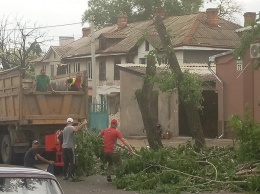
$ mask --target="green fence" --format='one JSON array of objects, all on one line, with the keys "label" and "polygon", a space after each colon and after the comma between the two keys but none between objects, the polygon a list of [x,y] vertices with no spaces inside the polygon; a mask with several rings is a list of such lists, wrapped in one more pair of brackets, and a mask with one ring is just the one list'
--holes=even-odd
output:
[{"label": "green fence", "polygon": [[90,104],[89,107],[89,126],[91,129],[95,128],[101,130],[107,128],[108,126],[109,121],[108,108],[107,104]]}]

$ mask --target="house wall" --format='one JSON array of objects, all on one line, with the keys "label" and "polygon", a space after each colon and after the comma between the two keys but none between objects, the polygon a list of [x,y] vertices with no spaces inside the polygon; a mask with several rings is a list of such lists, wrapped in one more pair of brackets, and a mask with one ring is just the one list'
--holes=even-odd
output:
[{"label": "house wall", "polygon": [[[134,58],[134,59],[133,63],[135,64],[139,64],[140,62],[140,60],[138,59],[142,58],[146,58],[146,56],[149,52],[150,51],[155,49],[154,48],[150,43],[149,45],[149,51],[146,51],[145,50],[145,42],[143,42],[138,48],[138,53]],[[181,50],[176,50],[175,53],[178,60],[180,64],[183,64],[183,51]]]},{"label": "house wall", "polygon": [[254,72],[254,120],[259,123],[260,123],[260,89],[259,85],[260,81],[260,69],[255,69]]},{"label": "house wall", "polygon": [[184,50],[183,53],[183,63],[200,63],[204,64],[208,63],[208,61],[209,57],[217,54],[225,52],[222,50]]},{"label": "house wall", "polygon": [[[260,80],[259,72],[254,71],[253,65],[248,52],[243,58],[243,70],[237,70],[237,60],[233,58],[233,55],[226,55],[222,57],[217,58],[216,63],[216,70],[217,74],[224,83],[224,119],[226,124],[230,116],[235,114],[240,116],[244,115],[246,108],[248,108],[253,111],[253,116],[255,120],[260,121],[258,116],[260,111],[257,105],[258,102],[255,99],[260,93],[259,89],[255,86]],[[217,89],[219,93],[219,106],[218,110],[220,120],[222,117],[222,99],[221,86],[218,81],[217,85]],[[226,137],[232,136],[232,134],[226,127]],[[219,126],[221,126],[221,122],[219,119]]]}]

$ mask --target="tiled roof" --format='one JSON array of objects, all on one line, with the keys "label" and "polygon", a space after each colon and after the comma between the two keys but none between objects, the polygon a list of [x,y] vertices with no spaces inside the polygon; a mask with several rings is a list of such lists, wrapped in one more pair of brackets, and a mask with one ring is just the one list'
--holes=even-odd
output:
[{"label": "tiled roof", "polygon": [[[196,73],[201,81],[214,81],[217,79],[211,73],[208,69],[208,65],[206,64],[183,64],[182,66],[181,64],[181,69],[184,73],[184,71],[188,71],[191,73]],[[146,65],[138,64],[119,64],[121,65],[117,65],[122,68],[120,69],[131,70],[131,72],[136,72],[140,74],[140,75],[144,75],[146,71]],[[163,71],[170,71],[169,66],[167,65],[157,65],[156,70],[157,73],[159,73]],[[216,72],[216,68],[215,65],[211,65],[211,69],[215,72]]]},{"label": "tiled roof", "polygon": [[[206,24],[206,13],[202,12],[200,13],[181,16],[172,16],[165,19],[164,20],[165,25],[171,37],[172,43],[176,46],[198,46],[229,49],[235,47],[239,42],[239,37],[234,31],[242,27],[238,25],[220,18],[219,19],[219,27],[212,28]],[[138,22],[130,23],[125,27],[119,30],[116,25],[105,27],[95,32],[95,41],[96,53],[102,54],[109,53],[127,53],[137,45],[141,38],[144,38],[152,44],[156,48],[162,48],[157,32],[154,27],[153,20],[147,20]],[[91,36],[87,37],[82,37],[82,38],[62,47],[54,47],[52,48],[64,58],[83,56],[91,54]],[[122,39],[122,40],[113,44],[104,50],[100,50],[98,38],[101,36],[108,39]]]},{"label": "tiled roof", "polygon": [[[75,41],[68,45],[72,48],[64,55],[65,58],[68,57],[84,55],[90,55],[91,53],[91,37],[89,36],[87,37],[83,37],[80,39]],[[107,27],[106,27],[99,30],[95,32],[95,46],[97,51],[99,48],[99,42],[97,38],[103,33],[106,33],[115,31],[117,29],[116,25],[111,26]]]},{"label": "tiled roof", "polygon": [[72,47],[70,45],[66,46],[68,45],[64,46],[51,46],[51,47],[60,57],[64,57],[62,56],[67,53]]},{"label": "tiled roof", "polygon": [[[234,48],[239,42],[239,37],[234,31],[242,26],[238,25],[220,18],[219,19],[219,27],[210,27],[206,22],[206,13],[199,13],[195,14],[180,16],[175,16],[169,17],[164,20],[164,23],[171,38],[173,45],[178,46],[199,46],[219,48]],[[127,37],[119,43],[112,46],[102,52],[127,52],[136,45],[140,38],[144,36],[154,47],[159,48],[161,47],[160,40],[156,31],[153,24],[153,20],[147,20],[149,21],[138,22],[130,24],[123,29],[117,32],[113,32],[114,36],[118,33],[125,34]]]}]

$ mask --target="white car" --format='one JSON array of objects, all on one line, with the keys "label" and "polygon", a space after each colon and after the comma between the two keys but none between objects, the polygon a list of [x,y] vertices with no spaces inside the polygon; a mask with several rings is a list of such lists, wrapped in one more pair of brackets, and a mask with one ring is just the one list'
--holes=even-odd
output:
[{"label": "white car", "polygon": [[1,167],[4,165],[0,165],[0,194],[64,194],[63,190],[62,189],[55,176],[47,172],[41,170],[29,168],[17,167]]}]

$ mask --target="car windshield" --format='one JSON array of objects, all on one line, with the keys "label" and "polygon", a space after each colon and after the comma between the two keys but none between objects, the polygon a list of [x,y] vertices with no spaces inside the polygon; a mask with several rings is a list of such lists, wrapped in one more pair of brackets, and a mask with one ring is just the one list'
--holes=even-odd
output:
[{"label": "car windshield", "polygon": [[62,192],[58,185],[56,181],[49,179],[29,178],[0,178],[0,194],[17,194],[15,193],[24,194],[62,194]]}]

